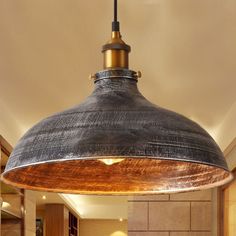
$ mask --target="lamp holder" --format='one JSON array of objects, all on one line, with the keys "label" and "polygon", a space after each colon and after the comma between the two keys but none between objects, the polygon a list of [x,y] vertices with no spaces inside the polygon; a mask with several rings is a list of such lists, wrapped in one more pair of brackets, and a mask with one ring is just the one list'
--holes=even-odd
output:
[{"label": "lamp holder", "polygon": [[114,19],[112,23],[112,32],[111,39],[102,47],[102,51],[104,55],[104,66],[103,64],[104,69],[112,69],[121,68],[128,69],[129,67],[129,60],[128,55],[131,50],[131,47],[124,42],[120,33],[120,25],[118,20],[117,19],[117,0],[114,0]]}]

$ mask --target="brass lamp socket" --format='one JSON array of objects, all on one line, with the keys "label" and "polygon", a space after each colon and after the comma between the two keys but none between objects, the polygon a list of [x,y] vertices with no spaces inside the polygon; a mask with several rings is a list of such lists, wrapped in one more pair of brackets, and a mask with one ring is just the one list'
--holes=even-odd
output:
[{"label": "brass lamp socket", "polygon": [[120,32],[116,31],[113,31],[111,40],[106,44],[103,46],[102,51],[104,55],[104,69],[124,68],[127,69],[129,68],[129,59],[128,55],[131,50],[130,46],[126,44],[125,43],[121,38]]}]

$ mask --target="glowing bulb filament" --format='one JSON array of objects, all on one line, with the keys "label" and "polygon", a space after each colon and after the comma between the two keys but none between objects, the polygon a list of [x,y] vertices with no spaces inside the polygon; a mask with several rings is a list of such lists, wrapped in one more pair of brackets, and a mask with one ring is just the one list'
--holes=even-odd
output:
[{"label": "glowing bulb filament", "polygon": [[107,165],[112,165],[116,163],[118,163],[124,160],[125,159],[99,159],[99,161],[100,161]]}]

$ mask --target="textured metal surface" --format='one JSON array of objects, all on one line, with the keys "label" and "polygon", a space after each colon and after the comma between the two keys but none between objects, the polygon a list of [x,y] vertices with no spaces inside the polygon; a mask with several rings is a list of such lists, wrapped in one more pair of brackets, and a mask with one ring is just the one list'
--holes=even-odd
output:
[{"label": "textured metal surface", "polygon": [[104,70],[99,72],[95,74],[95,77],[97,81],[102,79],[106,79],[119,78],[124,79],[124,78],[133,80],[137,81],[138,77],[138,76],[137,72],[127,69],[107,69],[109,70]]},{"label": "textured metal surface", "polygon": [[[230,174],[221,151],[213,139],[199,125],[183,116],[152,104],[141,95],[137,88],[137,77],[133,71],[125,70],[110,70],[96,73],[95,90],[86,100],[79,105],[45,119],[36,125],[23,136],[15,148],[6,167],[4,178],[9,183],[22,186],[26,188],[65,192],[92,193],[128,193],[171,192],[175,190],[186,190],[218,185],[230,179]],[[126,158],[125,162],[118,163],[109,167],[92,159],[107,158]],[[91,187],[89,179],[100,179],[105,184]],[[85,183],[75,184],[75,178],[68,188],[64,187],[72,178],[74,172],[77,180]],[[121,181],[126,181],[116,173],[129,176],[125,188]],[[145,188],[142,184],[142,174],[146,177]],[[148,169],[151,174],[150,185],[148,185]],[[182,170],[181,179],[175,174]],[[166,171],[174,172],[165,175]],[[85,159],[90,160],[90,166]],[[149,159],[152,166],[147,164]],[[202,174],[201,181],[198,177]],[[50,175],[50,180],[45,178]],[[134,171],[132,170],[132,159]],[[112,178],[113,174],[117,179]],[[161,176],[158,172],[163,172]],[[80,178],[78,170],[82,177]]]}]

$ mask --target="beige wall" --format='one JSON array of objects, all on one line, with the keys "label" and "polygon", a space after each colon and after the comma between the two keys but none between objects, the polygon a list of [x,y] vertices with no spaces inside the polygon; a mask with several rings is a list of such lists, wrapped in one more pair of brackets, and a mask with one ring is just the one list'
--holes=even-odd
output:
[{"label": "beige wall", "polygon": [[18,139],[19,139],[23,132],[23,127],[21,127],[19,123],[16,121],[14,116],[11,112],[9,108],[7,107],[0,101],[0,108],[1,112],[0,121],[0,134],[13,146],[15,145]]},{"label": "beige wall", "polygon": [[226,160],[230,170],[234,170],[236,167],[236,138],[234,138],[234,139],[231,143],[227,148],[224,153],[226,158]]},{"label": "beige wall", "polygon": [[36,201],[35,197],[34,192],[26,190],[25,193],[25,229],[25,236],[35,236],[36,228]]},{"label": "beige wall", "polygon": [[236,127],[235,123],[236,117],[236,102],[235,102],[227,113],[222,121],[218,126],[219,127],[215,127],[215,131],[216,133],[215,138],[222,150],[225,150],[236,137]]},{"label": "beige wall", "polygon": [[11,223],[6,223],[2,224],[2,231],[0,233],[1,236],[21,236],[21,225],[19,223],[15,222],[9,222]]},{"label": "beige wall", "polygon": [[121,222],[118,220],[80,220],[80,234],[79,236],[121,236],[127,236],[127,221],[125,220]]},{"label": "beige wall", "polygon": [[[234,180],[224,191],[224,199],[223,197],[224,203],[224,228],[223,226],[225,236],[235,236],[236,228],[236,210],[235,212],[236,206],[236,180]],[[231,170],[235,169],[236,167],[236,139],[234,139],[234,140],[225,151],[227,161]]]},{"label": "beige wall", "polygon": [[236,228],[236,210],[235,212],[236,206],[236,180],[234,180],[229,187],[225,189],[224,194],[224,217],[225,215],[224,224],[224,235],[227,236],[235,236]]},{"label": "beige wall", "polygon": [[212,191],[210,190],[203,191],[168,195],[145,196],[129,198],[128,234],[130,236],[212,236]]},{"label": "beige wall", "polygon": [[3,201],[8,203],[10,205],[5,208],[5,210],[6,210],[12,213],[16,216],[21,217],[22,212],[21,211],[21,196],[18,194],[2,194],[2,199]]}]

